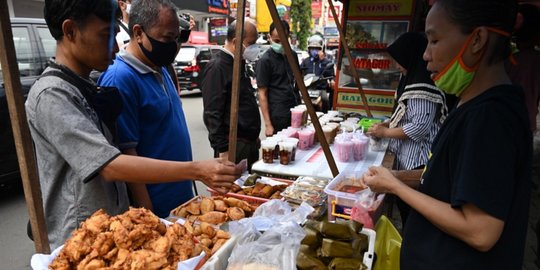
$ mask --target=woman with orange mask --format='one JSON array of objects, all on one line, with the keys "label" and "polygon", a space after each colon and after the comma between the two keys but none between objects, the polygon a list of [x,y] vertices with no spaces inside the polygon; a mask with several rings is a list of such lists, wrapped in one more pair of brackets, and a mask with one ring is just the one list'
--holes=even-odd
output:
[{"label": "woman with orange mask", "polygon": [[531,185],[532,144],[527,112],[524,102],[522,89],[512,85],[503,65],[510,54],[510,32],[514,24],[517,7],[516,0],[437,0],[426,18],[426,32],[429,42],[423,57],[428,63],[427,67],[437,87],[446,93],[458,96],[459,103],[446,119],[432,145],[430,158],[422,175],[417,190],[405,185],[388,170],[381,167],[372,167],[364,174],[363,181],[374,191],[395,194],[412,207],[403,235],[401,255],[401,269],[522,269]]}]

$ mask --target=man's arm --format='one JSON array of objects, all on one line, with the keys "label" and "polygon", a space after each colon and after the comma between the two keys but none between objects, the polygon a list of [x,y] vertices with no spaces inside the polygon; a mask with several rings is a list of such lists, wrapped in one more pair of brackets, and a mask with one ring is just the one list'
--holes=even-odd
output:
[{"label": "man's arm", "polygon": [[225,160],[217,159],[202,161],[183,162],[160,160],[137,156],[127,155],[119,155],[101,169],[100,174],[108,181],[124,181],[132,183],[144,183],[151,184],[182,181],[188,181],[192,179],[201,181],[206,185],[219,191],[225,192],[231,187],[233,182],[240,176],[241,172],[234,164]]},{"label": "man's arm", "polygon": [[[139,207],[143,207],[150,210],[153,210],[153,206],[149,195],[145,184],[143,183],[127,183],[136,206]],[[138,156],[138,155],[135,149],[127,149],[123,151],[125,154],[134,156]]]},{"label": "man's arm", "polygon": [[268,89],[264,87],[260,87],[259,89],[258,87],[259,99],[259,103],[265,125],[265,134],[268,138],[274,134],[274,130],[270,117],[268,101],[267,97],[267,93]]}]

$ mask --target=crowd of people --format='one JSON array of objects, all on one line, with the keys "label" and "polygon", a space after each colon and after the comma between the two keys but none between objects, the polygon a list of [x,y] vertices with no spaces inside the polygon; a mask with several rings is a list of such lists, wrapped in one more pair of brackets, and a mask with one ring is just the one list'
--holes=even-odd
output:
[{"label": "crowd of people", "polygon": [[[362,179],[373,191],[395,194],[404,223],[401,269],[521,269],[531,189],[532,139],[540,100],[538,10],[534,5],[519,5],[513,0],[437,0],[427,15],[425,33],[405,33],[387,48],[402,74],[391,119],[370,128],[367,133],[371,136],[391,139],[390,150],[397,155],[392,171],[381,167],[371,167]],[[44,16],[50,31],[57,42],[57,53],[30,91],[26,104],[26,111],[35,149],[51,248],[59,247],[83,221],[101,207],[112,216],[126,211],[130,205],[144,207],[165,218],[172,209],[193,197],[193,181],[199,181],[220,192],[226,193],[241,173],[239,166],[229,161],[229,129],[233,66],[236,48],[236,23],[228,25],[226,43],[205,68],[201,90],[204,106],[203,118],[215,159],[193,162],[190,137],[178,89],[176,75],[169,71],[184,38],[178,8],[169,0],[45,0]],[[259,159],[260,132],[268,137],[291,125],[291,109],[300,103],[300,96],[282,44],[273,22],[268,35],[270,47],[256,62],[257,89],[253,89],[248,73],[241,71],[236,163],[246,159],[249,167]],[[324,47],[320,38],[312,37],[308,44],[309,57],[299,65],[304,72],[322,76],[330,62],[324,57]],[[242,71],[246,70],[244,61],[254,61],[258,54],[256,25],[248,19],[244,25],[242,41]],[[415,187],[409,187],[399,180],[399,171],[414,170],[420,175]],[[512,32],[519,52],[513,54],[518,65],[510,64]],[[103,72],[96,85],[90,79],[90,73],[95,70]],[[288,23],[280,21],[287,35],[291,32]],[[331,89],[332,82],[321,88]],[[259,105],[253,92],[258,91]]]}]

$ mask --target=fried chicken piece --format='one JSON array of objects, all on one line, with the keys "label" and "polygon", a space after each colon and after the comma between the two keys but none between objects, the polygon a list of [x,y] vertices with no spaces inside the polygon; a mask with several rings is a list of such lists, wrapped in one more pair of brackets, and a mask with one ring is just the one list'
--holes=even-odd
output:
[{"label": "fried chicken piece", "polygon": [[61,252],[65,253],[71,262],[77,262],[81,260],[92,251],[91,246],[92,241],[91,237],[90,232],[83,228],[79,228],[73,232],[71,238],[67,240],[65,246]]},{"label": "fried chicken piece", "polygon": [[215,204],[214,210],[217,211],[221,212],[225,212],[227,209],[228,208],[226,203],[222,200],[214,200],[214,206]]},{"label": "fried chicken piece", "polygon": [[157,216],[150,211],[144,208],[134,208],[130,207],[129,211],[128,211],[124,214],[126,215],[130,218],[133,223],[138,224],[145,224],[154,228],[160,224],[161,222]]},{"label": "fried chicken piece", "polygon": [[135,224],[133,230],[128,233],[128,237],[131,243],[131,249],[134,250],[138,249],[144,244],[155,237],[156,236],[160,234],[152,230],[151,226],[149,226],[145,224]]},{"label": "fried chicken piece", "polygon": [[49,266],[49,269],[54,270],[71,270],[72,268],[72,266],[68,258],[65,254],[61,252],[53,261]]},{"label": "fried chicken piece", "polygon": [[92,258],[99,257],[97,256],[102,257],[106,255],[113,249],[115,245],[112,232],[103,232],[98,234],[95,240],[91,246],[92,250],[91,254]]},{"label": "fried chicken piece", "polygon": [[79,270],[94,270],[101,269],[104,267],[106,267],[106,263],[103,260],[94,258],[95,259],[89,258],[91,257],[87,257],[81,261],[77,266],[76,269]]},{"label": "fried chicken piece", "polygon": [[129,235],[129,231],[125,228],[119,220],[114,220],[116,221],[111,222],[109,229],[109,230],[113,232],[113,239],[116,245],[117,246],[122,249],[130,249],[132,244],[132,242],[128,236]]},{"label": "fried chicken piece", "polygon": [[245,217],[245,213],[244,210],[238,207],[231,207],[227,209],[227,214],[230,220],[237,220],[241,219]]},{"label": "fried chicken piece", "polygon": [[111,266],[112,266],[113,269],[122,269],[127,268],[126,264],[129,260],[130,256],[130,252],[129,250],[120,248],[121,249],[118,249],[116,260],[113,261]]},{"label": "fried chicken piece", "polygon": [[100,209],[97,211],[89,217],[86,221],[82,223],[81,228],[85,229],[89,231],[94,234],[97,234],[104,231],[109,227],[110,223],[110,216],[102,209]]},{"label": "fried chicken piece", "polygon": [[205,222],[217,225],[221,224],[227,221],[227,214],[221,212],[213,211],[212,211],[198,217],[198,220],[202,222]]},{"label": "fried chicken piece", "polygon": [[200,210],[201,208],[201,213],[204,214],[209,212],[214,211],[215,207],[214,201],[211,199],[206,197],[202,197],[204,198],[201,200]]},{"label": "fried chicken piece", "polygon": [[168,263],[167,258],[167,253],[160,253],[148,250],[139,250],[135,251],[130,254],[131,264],[130,270],[155,270],[159,269]]}]

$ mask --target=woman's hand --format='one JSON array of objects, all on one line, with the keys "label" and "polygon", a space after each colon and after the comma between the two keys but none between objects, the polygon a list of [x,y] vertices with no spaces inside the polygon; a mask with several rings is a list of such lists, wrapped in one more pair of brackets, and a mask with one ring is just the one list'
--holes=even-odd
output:
[{"label": "woman's hand", "polygon": [[363,183],[369,187],[373,192],[382,193],[394,193],[396,188],[400,185],[403,185],[403,183],[393,175],[391,171],[383,167],[370,167],[364,174],[362,178]]},{"label": "woman's hand", "polygon": [[386,134],[387,130],[389,129],[387,125],[383,123],[377,123],[379,124],[374,124],[373,126],[369,128],[366,134],[370,136],[376,137],[379,138],[383,138],[387,137]]}]

